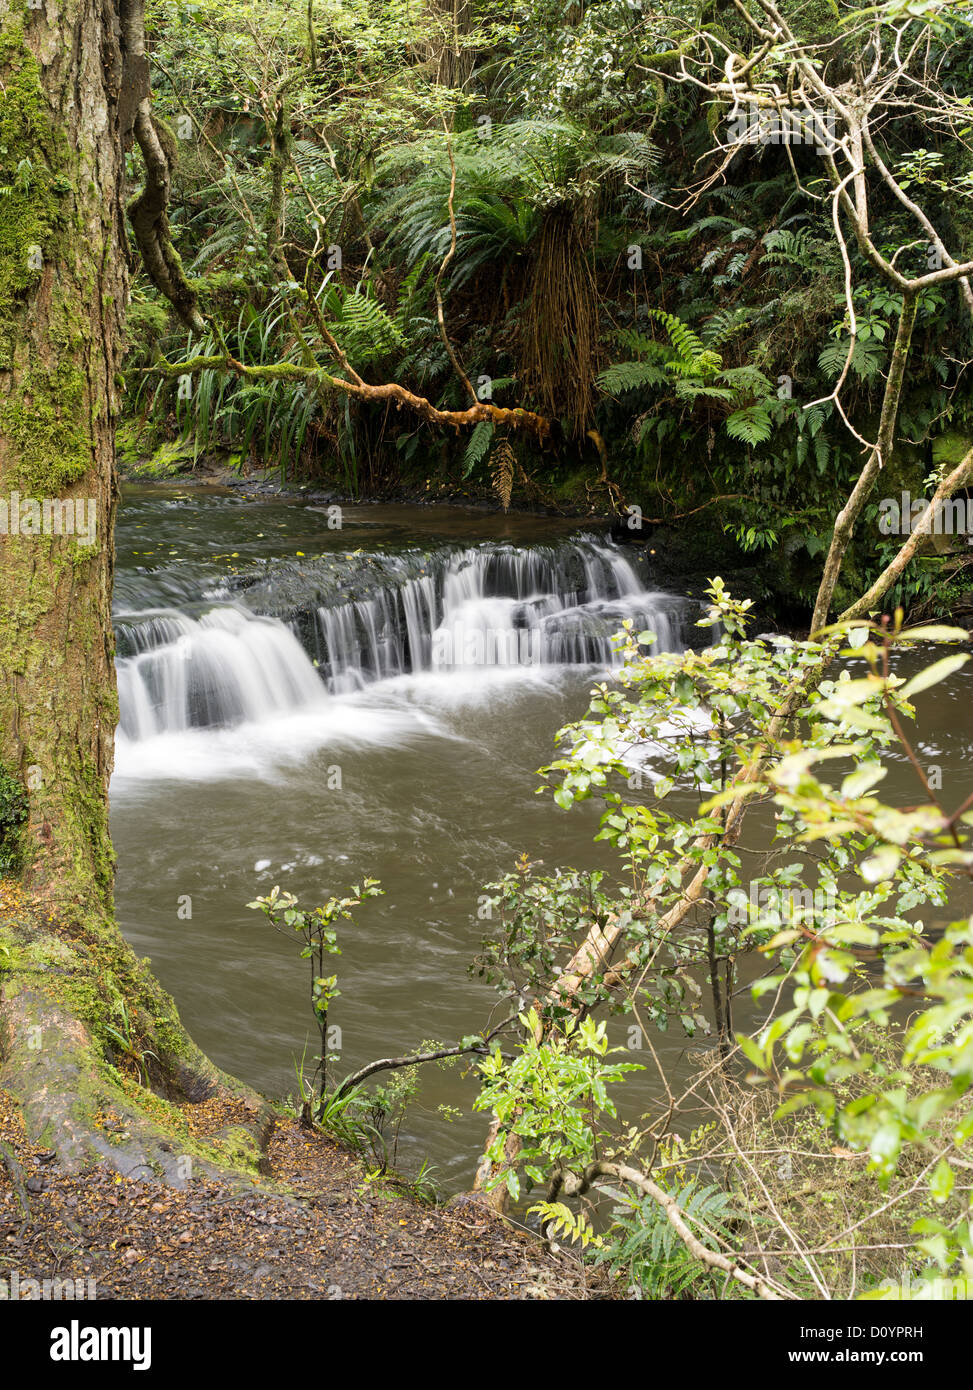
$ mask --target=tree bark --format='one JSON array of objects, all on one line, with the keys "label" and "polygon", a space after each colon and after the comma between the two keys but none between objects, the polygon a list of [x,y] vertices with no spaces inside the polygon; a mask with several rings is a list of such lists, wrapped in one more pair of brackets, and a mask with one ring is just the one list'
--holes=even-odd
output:
[{"label": "tree bark", "polygon": [[825,627],[845,554],[857,522],[880,470],[891,456],[917,309],[917,294],[915,290],[903,290],[903,302],[884,393],[877,438],[852,492],[837,518],[814,608],[810,629],[812,636]]},{"label": "tree bark", "polygon": [[[69,1168],[100,1156],[120,1170],[182,1183],[188,1174],[158,1097],[178,1102],[233,1091],[254,1119],[254,1139],[266,1121],[265,1103],[216,1069],[187,1038],[172,1002],[122,938],[113,919],[114,862],[108,827],[108,791],[117,714],[111,606],[116,479],[113,441],[126,286],[123,209],[123,142],[145,100],[147,65],[128,65],[120,13],[104,0],[59,0],[57,7],[7,9],[0,18],[0,288],[0,799],[27,807],[19,827],[0,817],[0,988],[0,1084],[20,1101],[28,1133],[52,1147]],[[118,1121],[109,1139],[99,1118],[108,1112]],[[139,1076],[123,1075],[132,1055],[140,1058]]]},{"label": "tree bark", "polygon": [[[25,881],[31,889],[83,911],[110,905],[114,871],[107,824],[107,792],[117,714],[110,607],[113,564],[112,531],[117,498],[113,438],[126,277],[121,238],[122,156],[119,132],[122,61],[114,13],[98,0],[65,0],[56,9],[9,11],[0,18],[4,184],[15,186],[0,202],[5,349],[0,381],[0,519],[7,503],[7,534],[0,537],[0,765],[26,788],[30,811],[22,835]],[[39,503],[41,532],[46,504],[50,531],[77,521],[80,502],[84,524],[93,519],[94,535],[39,534],[23,509],[28,500]]]}]

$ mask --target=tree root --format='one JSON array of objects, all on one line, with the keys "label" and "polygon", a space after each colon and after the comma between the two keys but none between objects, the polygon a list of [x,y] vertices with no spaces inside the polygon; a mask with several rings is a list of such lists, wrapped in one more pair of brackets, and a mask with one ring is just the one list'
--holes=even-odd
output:
[{"label": "tree root", "polygon": [[[21,922],[12,927],[9,918],[0,925],[10,963],[0,976],[0,1086],[18,1101],[28,1137],[54,1151],[64,1171],[74,1172],[94,1162],[106,1162],[126,1178],[156,1180],[179,1189],[198,1174],[254,1176],[275,1116],[267,1100],[219,1070],[186,1035],[171,1000],[107,920],[85,941],[59,928]],[[192,1137],[180,1106],[215,1098],[231,1101],[242,1118],[234,1127],[240,1138],[237,1155],[225,1156],[218,1145]],[[111,997],[129,1020],[137,1020],[147,1086],[125,1073],[126,1051],[113,1046],[104,1021],[113,1019]]]}]

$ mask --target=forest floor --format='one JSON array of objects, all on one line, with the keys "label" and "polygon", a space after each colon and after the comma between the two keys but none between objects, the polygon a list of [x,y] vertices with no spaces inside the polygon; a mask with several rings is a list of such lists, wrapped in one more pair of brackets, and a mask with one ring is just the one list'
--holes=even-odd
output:
[{"label": "forest floor", "polygon": [[[616,1297],[607,1281],[567,1252],[554,1252],[470,1199],[446,1208],[422,1205],[367,1177],[359,1161],[325,1137],[282,1118],[269,1140],[261,1179],[194,1180],[181,1190],[122,1177],[105,1163],[71,1174],[27,1138],[15,1099],[0,1089],[0,1281],[0,1296],[15,1296],[14,1271],[24,1298],[24,1280],[93,1279],[96,1299],[155,1300],[581,1300]],[[225,1103],[189,1106],[191,1127],[201,1134],[232,1122]]]}]

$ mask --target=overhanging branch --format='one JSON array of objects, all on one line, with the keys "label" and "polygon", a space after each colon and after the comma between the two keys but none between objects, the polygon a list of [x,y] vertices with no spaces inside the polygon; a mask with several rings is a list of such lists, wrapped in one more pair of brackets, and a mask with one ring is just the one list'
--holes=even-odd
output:
[{"label": "overhanging branch", "polygon": [[133,137],[141,153],[145,170],[144,190],[128,205],[128,216],[145,271],[158,290],[172,305],[185,325],[199,333],[206,328],[195,295],[188,283],[179,257],[172,244],[168,213],[172,169],[176,158],[175,141],[166,128],[152,116],[148,58],[145,50],[144,11],[141,0],[121,0],[119,11],[123,65],[121,116],[123,145],[130,148]]}]

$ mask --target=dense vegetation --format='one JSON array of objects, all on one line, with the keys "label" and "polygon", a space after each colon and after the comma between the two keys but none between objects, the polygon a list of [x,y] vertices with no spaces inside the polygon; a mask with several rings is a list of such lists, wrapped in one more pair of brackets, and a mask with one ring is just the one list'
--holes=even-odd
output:
[{"label": "dense vegetation", "polygon": [[[289,479],[328,479],[349,495],[495,488],[502,501],[621,509],[730,538],[744,550],[775,553],[766,577],[781,595],[810,603],[835,513],[861,466],[861,440],[874,432],[903,296],[849,236],[854,342],[822,148],[753,126],[731,153],[729,128],[754,117],[711,86],[722,55],[699,56],[699,29],[743,54],[753,36],[732,4],[529,1],[503,12],[473,3],[447,8],[348,0],[303,9],[300,5],[154,3],[149,11],[157,125],[177,160],[169,215],[173,239],[205,318],[188,334],[144,277],[136,281],[129,318],[128,413],[141,424],[135,454],[180,436],[192,455],[222,445],[238,464],[273,461]],[[880,495],[924,494],[927,477],[962,457],[972,430],[965,373],[971,320],[956,284],[921,290],[900,418]],[[916,197],[958,259],[973,250],[973,166],[965,134],[891,88],[874,109],[875,136],[903,190]],[[159,351],[172,363],[227,354],[248,367],[313,363],[349,381],[396,382],[442,411],[464,411],[471,397],[536,412],[552,425],[540,434],[488,418],[452,428],[391,401],[344,394],[298,373],[240,376],[214,365],[189,377],[145,371]],[[838,85],[861,66],[864,39],[832,3],[789,5],[803,43],[828,44],[827,77]],[[921,67],[961,105],[969,101],[973,39],[966,24],[934,11]],[[879,183],[869,211],[877,245],[914,275],[935,263],[910,211]],[[966,561],[930,549],[897,584],[896,597],[957,600]],[[838,595],[857,595],[889,556],[873,495]],[[842,377],[841,411],[829,396]],[[764,76],[787,79],[781,60]]]},{"label": "dense vegetation", "polygon": [[[812,0],[666,3],[531,0],[502,14],[467,0],[448,7],[392,2],[151,3],[146,60],[140,4],[64,0],[82,40],[58,46],[4,15],[0,248],[7,313],[2,484],[98,500],[106,535],[88,551],[65,532],[13,537],[1,550],[0,870],[27,890],[2,926],[5,1037],[2,1079],[55,1154],[122,1161],[100,1131],[110,1107],[144,1168],[171,1180],[173,1111],[215,1093],[263,1105],[198,1053],[161,988],[115,930],[106,800],[117,711],[110,624],[116,386],[125,385],[124,455],[172,463],[218,451],[242,471],[273,462],[287,481],[321,481],[349,496],[477,491],[512,500],[691,527],[772,560],[763,582],[802,614],[809,640],[749,633],[752,602],[711,581],[708,648],[654,655],[652,633],[623,633],[620,662],[544,770],[559,808],[601,802],[599,871],[521,863],[485,892],[490,925],[475,970],[497,986],[505,1008],[480,1031],[334,1077],[329,1054],[340,924],[381,891],[373,878],[312,908],[276,888],[248,904],[301,947],[320,1047],[298,1067],[298,1116],[365,1144],[384,1169],[420,1066],[473,1058],[490,1129],[475,1188],[495,1208],[527,1197],[542,1234],[568,1237],[647,1297],[965,1297],[973,1264],[968,1146],[973,1130],[973,936],[959,904],[973,868],[973,796],[939,796],[908,733],[918,695],[958,672],[969,653],[922,658],[926,643],[968,644],[963,627],[907,624],[904,608],[963,606],[965,534],[932,534],[932,513],[973,481],[973,423],[967,379],[973,318],[972,15],[954,0],[891,0],[877,8]],[[686,1092],[676,1096],[652,1040],[668,1027],[713,1037]],[[763,1024],[744,1035],[734,1017],[744,959],[759,949]],[[918,805],[876,791],[895,757],[916,774]],[[917,527],[879,527],[888,500],[925,499]],[[629,1116],[631,1073],[646,1070],[655,1088],[647,1114]],[[629,1027],[624,1061],[610,1045],[610,1015]],[[76,84],[81,96],[60,126],[47,115]],[[126,284],[128,357],[115,373]]]}]

